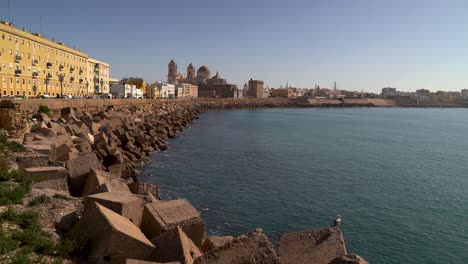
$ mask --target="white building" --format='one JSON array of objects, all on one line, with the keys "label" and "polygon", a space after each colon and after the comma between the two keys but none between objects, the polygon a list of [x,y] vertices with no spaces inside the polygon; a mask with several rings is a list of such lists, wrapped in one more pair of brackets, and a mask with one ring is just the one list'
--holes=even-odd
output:
[{"label": "white building", "polygon": [[175,96],[175,86],[174,84],[170,84],[166,82],[158,82],[157,81],[156,86],[159,91],[160,98],[174,98]]},{"label": "white building", "polygon": [[92,58],[88,58],[88,70],[87,74],[88,92],[90,94],[105,94],[109,93],[109,64]]},{"label": "white building", "polygon": [[[136,85],[118,83],[116,84],[112,84],[110,87],[110,93],[113,97],[120,98],[137,98],[137,95],[142,96],[142,90],[136,88]],[[140,90],[138,94],[137,90]]]}]

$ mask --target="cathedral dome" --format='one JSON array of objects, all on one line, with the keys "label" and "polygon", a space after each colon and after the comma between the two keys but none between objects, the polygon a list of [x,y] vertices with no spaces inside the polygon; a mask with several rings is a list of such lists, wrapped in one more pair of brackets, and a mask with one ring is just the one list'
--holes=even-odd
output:
[{"label": "cathedral dome", "polygon": [[214,80],[221,80],[224,79],[220,76],[218,70],[216,74],[216,75],[211,78]]},{"label": "cathedral dome", "polygon": [[202,74],[206,76],[209,76],[211,74],[210,69],[206,66],[204,65],[200,67],[197,72],[197,75]]}]

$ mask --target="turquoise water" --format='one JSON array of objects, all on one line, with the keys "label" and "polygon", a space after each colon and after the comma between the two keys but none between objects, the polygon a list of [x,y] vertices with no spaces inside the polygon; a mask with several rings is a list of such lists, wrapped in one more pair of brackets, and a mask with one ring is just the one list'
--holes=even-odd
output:
[{"label": "turquoise water", "polygon": [[165,199],[184,197],[200,210],[211,234],[238,235],[261,226],[272,240],[277,241],[281,232],[318,228],[330,225],[337,212],[343,216],[342,228],[349,252],[356,252],[372,263],[468,263],[468,109],[371,109],[273,109],[206,112],[177,138],[170,141],[166,152],[153,154],[150,162],[141,170],[142,180],[159,184]]}]

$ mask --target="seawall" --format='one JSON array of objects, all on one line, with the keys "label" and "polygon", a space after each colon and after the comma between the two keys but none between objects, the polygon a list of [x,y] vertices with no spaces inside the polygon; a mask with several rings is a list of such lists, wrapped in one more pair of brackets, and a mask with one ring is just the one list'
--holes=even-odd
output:
[{"label": "seawall", "polygon": [[284,98],[262,99],[218,99],[200,98],[198,99],[93,99],[76,99],[68,100],[46,99],[10,100],[0,100],[0,128],[5,130],[9,133],[10,137],[21,137],[29,128],[29,121],[28,116],[37,113],[40,105],[46,105],[51,111],[51,117],[56,118],[60,116],[60,109],[67,107],[72,107],[94,114],[104,110],[110,106],[117,110],[147,105],[163,105],[167,103],[173,103],[185,107],[189,106],[200,110],[223,109],[266,108],[283,108],[334,107],[394,107],[396,103],[392,100],[384,99],[346,99],[342,100],[328,99],[288,99]]}]

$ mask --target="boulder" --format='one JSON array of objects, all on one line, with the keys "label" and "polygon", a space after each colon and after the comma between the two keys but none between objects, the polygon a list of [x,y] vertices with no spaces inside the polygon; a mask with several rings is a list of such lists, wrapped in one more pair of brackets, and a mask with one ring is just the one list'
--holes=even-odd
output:
[{"label": "boulder", "polygon": [[[248,263],[271,264],[279,264],[280,262],[273,245],[268,239],[261,229],[258,229],[240,236],[227,243],[223,246],[212,250],[202,256],[195,259],[195,264],[241,264]],[[309,261],[308,264],[313,263]]]},{"label": "boulder", "polygon": [[53,147],[53,145],[49,144],[28,144],[24,146],[28,148],[29,149],[34,150],[34,151],[42,154],[47,155],[47,156],[49,160],[49,155],[51,155]]},{"label": "boulder", "polygon": [[194,259],[201,256],[202,254],[198,247],[195,245],[191,239],[187,237],[187,236],[180,227],[176,228],[166,232],[151,240],[151,242],[155,245],[156,249],[150,258],[151,260],[161,262],[179,261],[180,263],[189,264],[194,263]]},{"label": "boulder", "polygon": [[87,207],[82,217],[73,227],[68,235],[80,242],[87,242],[90,249],[89,254],[91,263],[108,263],[114,260],[125,259],[147,259],[151,255],[155,248],[153,244],[148,240],[138,227],[126,218],[101,205],[94,203],[94,205]]},{"label": "boulder", "polygon": [[64,232],[66,232],[70,231],[73,226],[79,219],[77,214],[76,211],[72,210],[74,211],[70,211],[61,215],[58,215],[55,220],[55,228]]},{"label": "boulder", "polygon": [[66,134],[60,134],[55,138],[56,146],[65,145],[69,147],[73,147],[73,141],[70,135]]},{"label": "boulder", "polygon": [[91,144],[87,141],[84,141],[77,143],[75,146],[78,151],[84,153],[88,153],[92,152],[92,148]]},{"label": "boulder", "polygon": [[41,129],[46,129],[48,128],[45,122],[41,121],[38,121],[40,122],[34,124],[31,128],[30,131],[32,132],[37,131]]},{"label": "boulder", "polygon": [[32,117],[36,119],[37,121],[46,123],[46,124],[51,122],[49,121],[51,121],[48,115],[44,113],[39,112],[35,114]]},{"label": "boulder", "polygon": [[78,158],[71,160],[66,163],[66,167],[68,171],[68,175],[70,184],[71,193],[75,196],[81,196],[84,188],[86,184],[88,175],[92,170],[101,169],[101,165],[99,161],[94,153],[81,153]]},{"label": "boulder", "polygon": [[133,182],[133,183],[128,184],[128,186],[131,192],[135,194],[144,195],[148,195],[149,192],[150,194],[158,199],[159,199],[160,195],[159,194],[159,186],[148,183],[137,182]]},{"label": "boulder", "polygon": [[107,192],[122,192],[131,193],[128,187],[126,182],[124,182],[121,178],[109,173],[102,170],[96,169],[92,169],[86,176],[86,183],[82,191],[82,195],[90,195],[98,193]]},{"label": "boulder", "polygon": [[181,226],[182,229],[193,242],[200,248],[206,236],[205,229],[205,222],[200,218],[200,214],[186,199],[179,199],[177,200],[163,201],[155,203],[150,203],[145,206],[141,226],[142,231],[148,238],[153,238],[163,233]]},{"label": "boulder", "polygon": [[279,247],[279,254],[282,264],[293,264],[310,263],[313,259],[313,263],[322,264],[328,264],[335,259],[346,255],[346,249],[341,230],[338,228],[333,227],[331,228],[324,228],[316,230],[308,230],[300,232],[288,233],[283,234],[280,238]]},{"label": "boulder", "polygon": [[205,253],[216,248],[220,248],[222,247],[233,240],[235,238],[231,236],[209,236],[203,243],[201,250]]},{"label": "boulder", "polygon": [[49,155],[38,153],[32,152],[34,153],[28,152],[20,152],[16,153],[16,164],[17,162],[19,168],[23,170],[27,168],[36,167],[47,167],[48,165],[49,159]]},{"label": "boulder", "polygon": [[330,264],[368,264],[368,262],[364,259],[358,255],[354,254],[348,254],[350,255],[346,255],[339,258],[334,259]]},{"label": "boulder", "polygon": [[[147,261],[132,259],[128,259],[123,263],[126,264],[181,264],[180,262],[176,262],[162,263],[157,262]],[[113,264],[112,262],[111,264]]]},{"label": "boulder", "polygon": [[118,214],[123,216],[128,219],[137,226],[140,226],[143,210],[145,203],[142,198],[136,195],[132,194],[128,192],[104,192],[96,194],[87,196],[85,203],[85,211],[88,206],[92,206],[96,203],[102,205]]}]

